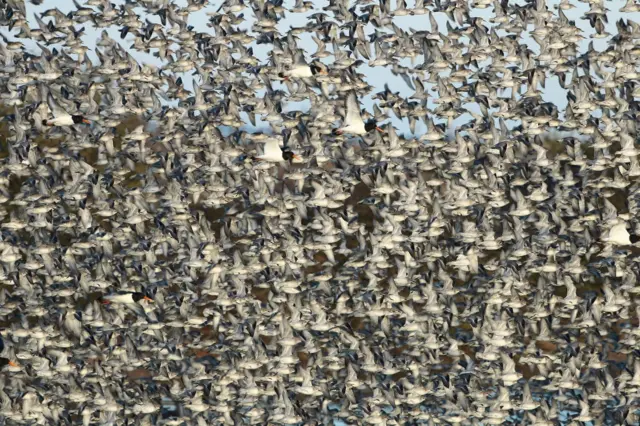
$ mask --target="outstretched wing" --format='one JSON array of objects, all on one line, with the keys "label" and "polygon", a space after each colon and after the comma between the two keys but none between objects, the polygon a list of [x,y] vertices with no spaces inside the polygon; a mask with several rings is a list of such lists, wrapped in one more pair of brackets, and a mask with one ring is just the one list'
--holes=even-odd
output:
[{"label": "outstretched wing", "polygon": [[296,49],[294,56],[293,66],[308,65],[304,56],[304,52],[302,50]]},{"label": "outstretched wing", "polygon": [[200,88],[200,87],[194,79],[193,84],[194,93],[195,101],[196,105],[204,105],[205,101],[204,97]]},{"label": "outstretched wing", "polygon": [[277,159],[282,158],[282,152],[281,148],[277,139],[270,139],[265,143],[264,150],[264,157],[268,159],[273,159],[273,160]]},{"label": "outstretched wing", "polygon": [[55,100],[51,94],[50,92],[47,97],[47,103],[54,117],[60,117],[64,116],[69,115]]},{"label": "outstretched wing", "polygon": [[355,92],[350,92],[347,98],[346,104],[347,110],[346,122],[345,124],[349,126],[360,124],[365,125],[360,113],[360,106],[357,98]]}]

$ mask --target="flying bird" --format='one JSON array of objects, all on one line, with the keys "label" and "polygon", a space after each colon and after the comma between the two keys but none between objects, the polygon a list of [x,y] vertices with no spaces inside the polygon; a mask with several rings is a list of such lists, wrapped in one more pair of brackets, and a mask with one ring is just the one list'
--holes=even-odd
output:
[{"label": "flying bird", "polygon": [[125,304],[129,305],[133,304],[138,303],[142,300],[153,302],[153,299],[147,296],[141,292],[120,292],[122,293],[117,293],[103,296],[101,301],[105,304]]},{"label": "flying bird", "polygon": [[284,80],[288,80],[291,78],[311,78],[317,75],[327,75],[328,73],[325,65],[318,61],[314,61],[309,64],[306,62],[302,53],[298,52],[295,56],[294,64],[288,69],[279,73],[278,76]]},{"label": "flying bird", "polygon": [[90,124],[91,122],[82,115],[75,114],[70,114],[56,102],[52,95],[49,93],[47,97],[47,103],[53,115],[53,119],[45,119],[41,124],[49,126],[71,126],[75,124]]},{"label": "flying bird", "polygon": [[292,152],[287,146],[281,147],[277,139],[269,139],[264,145],[263,154],[255,157],[258,160],[268,162],[291,162],[295,160],[300,162],[302,159],[300,156]]},{"label": "flying bird", "polygon": [[377,126],[375,119],[371,119],[366,122],[362,118],[358,101],[355,93],[351,92],[347,97],[346,102],[346,106],[347,114],[342,127],[333,130],[334,135],[350,134],[357,135],[364,135],[373,130],[384,132],[381,128]]}]

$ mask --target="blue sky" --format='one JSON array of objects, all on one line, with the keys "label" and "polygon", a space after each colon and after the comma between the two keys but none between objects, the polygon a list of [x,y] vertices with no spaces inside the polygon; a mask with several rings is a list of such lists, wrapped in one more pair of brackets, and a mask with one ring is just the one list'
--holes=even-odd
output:
[{"label": "blue sky", "polygon": [[[374,87],[373,94],[384,89],[384,84],[388,83],[391,89],[406,97],[414,93],[399,76],[394,76],[388,67],[370,67],[364,64],[359,70],[367,76],[368,83]],[[279,21],[278,28],[282,35],[291,27],[301,26],[306,23],[308,16],[321,10],[328,5],[328,1],[313,1],[314,9],[306,13],[288,13],[285,19]],[[570,19],[576,21],[586,37],[581,46],[581,51],[586,51],[593,30],[588,26],[588,21],[580,19],[589,8],[588,4],[574,0],[575,9],[565,11],[565,15]],[[75,8],[71,1],[45,0],[41,6],[35,6],[27,1],[27,13],[32,26],[37,26],[32,15],[57,6],[64,14]],[[544,100],[555,103],[561,111],[566,105],[566,91],[559,86],[557,78],[548,79],[543,95]],[[618,11],[625,3],[624,0],[606,1],[606,7],[610,8],[607,30],[612,34],[616,33],[615,21],[624,15],[625,19],[632,19],[638,22],[640,13],[624,14]],[[190,15],[189,24],[194,26],[198,31],[212,31],[206,25],[209,19],[208,13],[214,13],[223,1],[213,1],[211,5]],[[396,17],[394,23],[403,29],[430,30],[428,15]],[[96,41],[100,36],[102,29],[97,31],[91,28],[91,22],[84,23],[86,30],[83,40],[89,48],[94,48]],[[316,50],[316,45],[311,38],[311,34],[301,34],[299,47],[305,49],[308,59]],[[127,48],[133,43],[133,36],[129,35],[123,42],[119,35],[119,28],[112,28],[108,30],[111,37]],[[150,54],[135,52],[129,49],[140,62],[161,65],[161,61]],[[488,21],[493,13],[492,7],[485,9],[472,9],[471,16],[484,18],[487,26],[492,26]],[[251,8],[247,7],[242,12],[245,16],[245,21],[239,28],[250,30],[253,23]],[[408,121],[391,117],[392,124],[402,132],[408,132]],[[254,53],[259,60],[266,62],[268,51],[263,45],[258,48],[254,45]],[[446,33],[446,17],[444,13],[435,13],[440,32]],[[285,110],[308,109],[308,102],[292,102],[285,106]],[[606,49],[608,39],[593,39],[596,50]],[[538,45],[529,37],[525,37],[521,43],[526,43],[533,52],[538,51]],[[371,111],[373,102],[370,95],[361,100],[365,108]],[[191,75],[185,75],[183,79],[186,88],[191,88]],[[291,10],[295,2],[291,0],[285,0],[284,6]],[[456,126],[468,121],[469,116],[464,116],[456,121]],[[426,130],[425,125],[419,125],[416,130],[417,136]],[[554,10],[559,1],[547,1],[550,9]],[[374,27],[369,23],[365,29],[366,34],[373,33]],[[183,6],[187,5],[187,0],[175,0],[174,3]],[[465,107],[479,112],[478,108],[473,104],[466,104]],[[147,16],[150,21],[159,23],[158,16]],[[411,66],[411,61],[407,59],[400,62],[404,66]],[[98,63],[95,53],[89,52],[91,59]],[[34,51],[38,50],[35,44],[27,41]],[[407,0],[407,8],[411,7],[415,1]],[[124,0],[112,0],[113,3],[122,4]],[[422,57],[417,57],[416,64],[422,63]],[[143,15],[143,8],[138,8],[138,14]],[[329,63],[333,60],[331,56],[324,61]],[[510,2],[524,4],[523,0]],[[84,0],[79,0],[79,4],[84,4]],[[327,44],[327,49],[331,51],[331,46]],[[431,87],[425,83],[425,88]]]}]

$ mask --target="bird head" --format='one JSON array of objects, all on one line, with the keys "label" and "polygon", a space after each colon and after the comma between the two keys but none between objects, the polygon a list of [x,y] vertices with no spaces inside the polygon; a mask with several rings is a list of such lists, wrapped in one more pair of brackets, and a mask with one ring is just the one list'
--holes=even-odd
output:
[{"label": "bird head", "polygon": [[302,159],[301,157],[291,151],[287,150],[283,150],[283,154],[282,154],[285,161],[292,162],[295,160],[297,161],[301,161]]},{"label": "bird head", "polygon": [[18,367],[18,365],[12,361],[6,358],[0,358],[0,368],[1,368],[7,365],[14,367]]},{"label": "bird head", "polygon": [[90,121],[82,116],[83,115],[72,115],[72,119],[75,124],[80,124],[82,123],[87,124],[91,124],[91,121]]},{"label": "bird head", "polygon": [[328,75],[328,71],[321,65],[317,62],[314,61],[309,67],[313,75]]},{"label": "bird head", "polygon": [[149,302],[153,302],[153,299],[143,293],[139,292],[136,292],[132,294],[132,297],[135,302],[140,302],[138,301],[144,300]]},{"label": "bird head", "polygon": [[382,133],[383,132],[384,132],[382,128],[378,127],[376,121],[372,119],[365,123],[365,129],[368,133],[369,132],[375,129],[376,130]]}]

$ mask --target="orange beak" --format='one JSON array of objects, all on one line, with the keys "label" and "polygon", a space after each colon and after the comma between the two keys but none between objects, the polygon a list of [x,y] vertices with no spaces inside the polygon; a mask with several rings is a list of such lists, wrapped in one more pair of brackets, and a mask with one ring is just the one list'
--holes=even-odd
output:
[{"label": "orange beak", "polygon": [[104,305],[107,305],[111,303],[109,300],[103,300],[100,302]]},{"label": "orange beak", "polygon": [[297,160],[302,160],[302,157],[296,154],[293,154],[293,158]]},{"label": "orange beak", "polygon": [[384,130],[382,128],[378,127],[376,127],[376,130],[381,133],[384,133]]},{"label": "orange beak", "polygon": [[145,300],[149,302],[153,302],[153,299],[150,298],[146,296],[145,297],[144,295],[143,300]]},{"label": "orange beak", "polygon": [[84,119],[83,117],[82,122],[86,124],[91,124],[91,121],[85,118]]},{"label": "orange beak", "polygon": [[9,365],[13,367],[19,367],[19,365],[12,361],[8,361],[8,365]]}]

